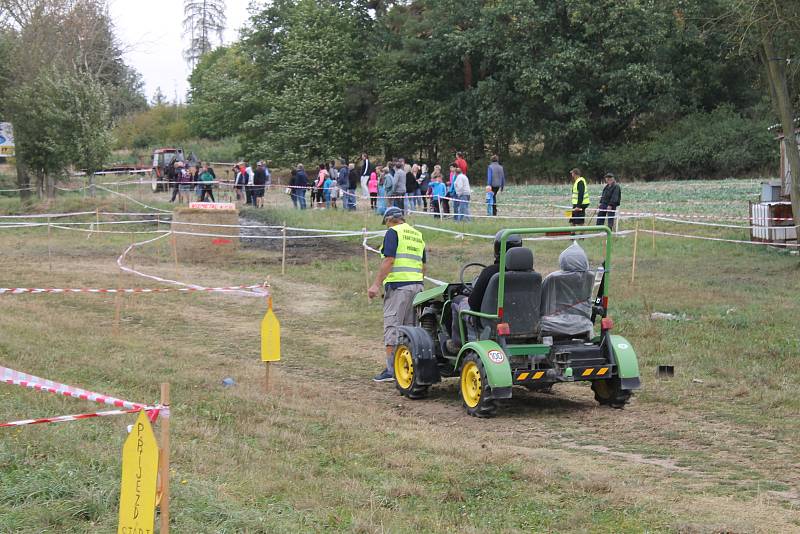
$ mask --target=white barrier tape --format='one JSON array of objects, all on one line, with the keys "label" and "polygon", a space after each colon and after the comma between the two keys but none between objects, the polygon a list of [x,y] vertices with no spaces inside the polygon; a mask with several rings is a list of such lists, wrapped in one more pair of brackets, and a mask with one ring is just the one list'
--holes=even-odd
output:
[{"label": "white barrier tape", "polygon": [[[731,225],[698,221],[688,221],[677,219],[657,216],[656,219],[661,221],[692,225],[724,228],[741,229],[745,229],[750,230],[760,228],[767,228],[764,226],[757,226]],[[796,225],[793,226],[789,225],[773,226],[770,228],[800,228]]]},{"label": "white barrier tape", "polygon": [[229,289],[207,287],[196,284],[191,284],[144,273],[128,267],[124,265],[124,261],[127,255],[133,248],[143,246],[154,242],[171,234],[167,233],[158,237],[129,245],[117,259],[117,264],[124,272],[159,282],[189,288],[196,291],[207,291],[229,293],[237,293],[253,297],[263,297],[269,295],[269,290],[267,286],[241,286],[243,289]]},{"label": "white barrier tape", "polygon": [[37,214],[11,215],[0,215],[0,219],[15,219],[38,218],[62,218],[78,216],[85,215],[94,215],[98,212],[94,211],[86,211],[82,212],[57,213]]},{"label": "white barrier tape", "polygon": [[[269,236],[261,235],[241,235],[219,234],[195,232],[186,232],[174,230],[166,231],[177,235],[181,235],[207,237],[251,239],[272,239],[283,240],[284,236],[280,235]],[[363,236],[363,232],[354,231],[350,233],[345,233],[314,235],[303,235],[285,236],[287,240],[296,239],[318,239],[329,238],[352,237],[358,237]]]},{"label": "white barrier tape", "polygon": [[119,196],[126,198],[131,201],[148,209],[165,213],[171,213],[171,211],[158,208],[150,206],[122,193],[117,192],[102,186],[97,185],[95,187],[113,194]]},{"label": "white barrier tape", "polygon": [[674,237],[678,237],[694,239],[741,244],[773,246],[787,248],[796,248],[800,247],[800,244],[796,243],[771,242],[751,241],[719,238],[704,236],[697,236],[658,231],[639,229],[639,232]]},{"label": "white barrier tape", "polygon": [[33,187],[29,187],[27,188],[6,189],[0,189],[0,192],[15,192],[28,191],[32,191],[36,189]]},{"label": "white barrier tape", "polygon": [[[78,228],[63,226],[55,224],[49,225],[53,228],[64,230],[81,232],[93,234],[97,233],[104,234],[121,234],[125,235],[138,234],[157,234],[155,233],[169,234],[171,230],[136,230],[132,231],[116,230],[103,230],[87,228]],[[225,236],[229,238],[233,236]]]},{"label": "white barrier tape", "polygon": [[421,228],[444,233],[453,234],[459,237],[467,236],[488,239],[494,239],[494,235],[475,234],[471,233],[455,231],[447,229],[434,227],[423,225],[418,224],[414,227]]},{"label": "white barrier tape", "polygon": [[[473,218],[504,219],[520,219],[543,220],[569,220],[564,215],[552,216],[508,215],[467,214],[466,217]],[[453,219],[457,214],[452,212],[446,213],[427,212],[414,210],[405,210],[409,213],[433,216],[448,217],[446,218]],[[633,216],[627,217],[617,217],[617,219],[632,219],[637,217]]]},{"label": "white barrier tape", "polygon": [[0,381],[9,384],[69,397],[130,409],[142,409],[145,405],[94,392],[57,382],[14,370],[6,367],[0,367]]}]

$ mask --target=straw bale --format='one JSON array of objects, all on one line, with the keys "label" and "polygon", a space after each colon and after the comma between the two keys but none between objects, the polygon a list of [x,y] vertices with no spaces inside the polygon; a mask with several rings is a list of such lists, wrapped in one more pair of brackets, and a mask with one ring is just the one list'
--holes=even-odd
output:
[{"label": "straw bale", "polygon": [[214,224],[239,225],[238,210],[217,210],[178,208],[173,212],[172,225],[172,231],[211,234],[215,234],[214,238],[210,236],[175,235],[178,258],[180,262],[206,262],[223,261],[232,257],[238,249],[240,244],[238,228],[229,227],[205,226]]}]

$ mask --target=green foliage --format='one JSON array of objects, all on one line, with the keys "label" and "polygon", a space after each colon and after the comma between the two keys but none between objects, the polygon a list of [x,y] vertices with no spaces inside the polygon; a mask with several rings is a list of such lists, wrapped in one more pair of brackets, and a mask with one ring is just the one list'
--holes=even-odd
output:
[{"label": "green foliage", "polygon": [[618,147],[603,155],[604,166],[626,176],[640,178],[666,177],[685,178],[703,178],[741,175],[760,171],[775,165],[775,142],[767,130],[768,121],[747,118],[728,105],[709,112],[699,112],[686,116],[662,130],[653,132],[643,141]]},{"label": "green foliage", "polygon": [[73,122],[71,111],[75,107],[70,92],[76,88],[71,85],[73,79],[54,67],[42,71],[28,83],[18,87],[11,93],[9,105],[13,117],[26,118],[15,122],[15,135],[18,157],[22,157],[30,168],[44,175],[56,174],[66,168],[76,151],[71,138]]},{"label": "green foliage", "polygon": [[[692,115],[729,120],[713,111],[721,107],[745,117],[761,112],[761,96],[751,58],[739,56],[725,32],[709,31],[708,21],[721,19],[730,7],[730,0],[699,2],[640,0],[621,2],[519,0],[515,2],[487,2],[480,0],[417,0],[410,2],[279,0],[254,13],[238,44],[206,54],[191,74],[191,130],[209,138],[238,136],[248,157],[266,157],[285,164],[352,154],[364,150],[446,164],[455,150],[465,151],[470,162],[484,162],[492,152],[520,164],[520,173],[549,178],[563,175],[565,170],[578,164],[590,174],[603,172],[609,161],[624,158],[626,147],[650,143],[666,128]],[[738,122],[736,139],[750,144],[739,148],[750,156],[738,158],[729,168],[722,155],[705,171],[696,163],[657,159],[644,175],[687,173],[694,175],[746,172],[764,165],[764,145],[757,134],[744,135]],[[719,126],[731,139],[731,123]]]},{"label": "green foliage", "polygon": [[252,18],[252,27],[242,41],[243,51],[255,61],[244,73],[248,91],[255,97],[252,115],[245,116],[241,135],[247,155],[262,155],[280,163],[291,163],[303,159],[325,160],[357,150],[351,143],[358,128],[368,129],[363,115],[359,118],[359,100],[350,96],[357,93],[360,80],[367,75],[364,61],[369,35],[366,9],[355,2],[322,2],[314,0],[301,0],[297,2],[277,1]]},{"label": "green foliage", "polygon": [[216,139],[237,133],[238,126],[246,111],[244,108],[250,99],[246,97],[249,88],[239,74],[247,67],[246,61],[238,47],[226,48],[222,47],[204,55],[190,75],[189,107],[191,111],[188,119],[193,133],[205,137]]},{"label": "green foliage", "polygon": [[117,124],[113,132],[118,148],[140,148],[181,143],[193,136],[186,117],[186,108],[182,106],[170,105],[157,105],[143,112],[132,115]]}]

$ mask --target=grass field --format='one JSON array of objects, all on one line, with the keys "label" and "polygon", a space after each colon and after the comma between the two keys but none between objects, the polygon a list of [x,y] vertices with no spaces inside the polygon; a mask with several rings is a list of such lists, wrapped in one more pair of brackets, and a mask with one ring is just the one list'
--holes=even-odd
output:
[{"label": "grass field", "polygon": [[[128,262],[149,273],[207,285],[251,284],[270,279],[283,332],[283,354],[271,395],[261,392],[263,369],[258,356],[258,325],[266,307],[261,299],[232,295],[166,293],[122,297],[120,327],[114,328],[115,297],[100,295],[0,295],[0,365],[139,402],[157,402],[160,381],[172,384],[172,516],[174,532],[797,532],[800,528],[800,407],[798,257],[762,247],[639,235],[636,280],[631,283],[632,234],[615,240],[610,303],[617,330],[631,341],[639,356],[644,388],[623,411],[598,407],[588,386],[557,386],[552,395],[517,390],[493,420],[466,417],[452,379],[434,387],[426,401],[407,401],[391,385],[371,383],[382,359],[381,303],[367,303],[362,251],[358,237],[289,243],[287,275],[280,276],[280,243],[244,248],[226,263],[173,265],[167,239],[136,250]],[[133,416],[0,429],[0,532],[112,532],[116,527],[121,448]],[[138,236],[88,234],[61,230],[0,228],[0,287],[154,287],[149,281],[120,274],[115,259]],[[747,214],[745,194],[759,191],[756,181],[624,185],[626,207],[681,213]],[[270,193],[267,210],[244,209],[246,219],[313,228],[380,229],[380,220],[364,212],[293,211],[282,193]],[[453,280],[463,262],[491,260],[491,241],[423,230],[429,248],[429,271],[435,279]],[[94,411],[99,406],[0,384],[0,421]],[[520,200],[519,212],[549,214],[566,193],[557,188],[532,186],[507,191]],[[520,222],[484,219],[467,225],[415,216],[410,222],[486,235]],[[693,227],[658,221],[658,230],[741,239],[747,234],[742,229]],[[537,270],[553,271],[564,242],[534,242]],[[95,204],[70,193],[41,211],[95,210]],[[143,209],[130,200],[105,196],[97,201],[102,209]],[[25,211],[14,198],[0,198],[0,214]],[[651,321],[653,311],[685,315],[686,321]],[[675,365],[674,379],[655,379],[658,364]],[[136,193],[133,198],[165,209],[165,198]],[[585,245],[592,260],[600,259],[600,242],[590,241]],[[224,389],[222,378],[233,377],[237,385]]]}]

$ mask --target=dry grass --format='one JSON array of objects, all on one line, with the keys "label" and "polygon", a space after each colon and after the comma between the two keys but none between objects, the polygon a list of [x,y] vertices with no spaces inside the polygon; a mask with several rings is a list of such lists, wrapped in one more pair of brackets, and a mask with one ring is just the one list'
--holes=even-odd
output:
[{"label": "dry grass", "polygon": [[[126,296],[118,336],[113,331],[114,298],[94,295],[46,296],[0,296],[0,362],[7,366],[137,401],[156,401],[159,381],[170,381],[173,389],[173,513],[176,532],[567,532],[792,532],[800,528],[800,508],[790,492],[800,484],[797,413],[795,355],[798,282],[774,277],[792,268],[792,258],[722,246],[685,246],[682,242],[659,240],[658,257],[643,251],[636,285],[627,284],[630,241],[619,240],[613,301],[616,323],[640,353],[646,388],[624,412],[597,408],[587,387],[565,386],[552,395],[518,392],[493,421],[465,417],[451,381],[436,387],[427,401],[405,401],[389,386],[370,383],[381,356],[380,303],[366,304],[360,260],[317,258],[282,276],[272,253],[243,248],[229,264],[179,265],[179,278],[203,284],[253,283],[272,275],[277,313],[284,329],[284,359],[277,367],[274,392],[262,393],[257,326],[265,306],[259,299],[210,294]],[[89,532],[114,530],[120,453],[127,418],[0,430],[0,532]],[[148,285],[140,280],[118,276],[113,261],[130,239],[58,233],[52,241],[53,271],[48,273],[46,236],[39,230],[0,233],[0,286],[48,285],[53,287]],[[0,420],[93,410],[86,403],[6,386],[0,390]],[[486,258],[485,242],[431,238],[433,276],[448,279],[463,259]],[[168,252],[155,245],[137,252],[134,261],[146,271],[175,276]],[[686,312],[693,321],[667,324],[648,320],[643,294],[654,310]],[[669,382],[652,380],[655,364],[675,363],[679,375]],[[537,246],[537,261],[546,262],[562,245]],[[233,376],[238,385],[223,389],[221,379]],[[719,282],[719,272],[737,278],[735,284]],[[780,316],[763,314],[763,309],[781,310]]]}]

